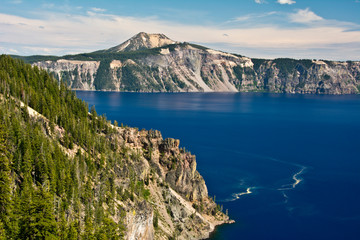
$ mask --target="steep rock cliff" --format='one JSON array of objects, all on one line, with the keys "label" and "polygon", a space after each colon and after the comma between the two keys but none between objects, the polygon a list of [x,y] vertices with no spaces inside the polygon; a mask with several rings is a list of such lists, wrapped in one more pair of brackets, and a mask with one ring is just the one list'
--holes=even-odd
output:
[{"label": "steep rock cliff", "polygon": [[[106,137],[112,142],[118,146],[119,150],[123,153],[124,159],[117,159],[118,165],[113,169],[114,179],[114,188],[118,190],[114,199],[116,207],[103,203],[103,209],[114,208],[112,217],[116,222],[125,224],[125,239],[133,240],[138,239],[167,239],[172,236],[178,239],[200,239],[207,238],[217,225],[230,222],[229,217],[222,213],[212,199],[208,197],[208,192],[204,180],[197,170],[195,156],[179,148],[179,140],[169,138],[163,139],[160,132],[156,130],[139,130],[135,128],[110,126],[114,130]],[[62,139],[66,137],[65,131],[57,126],[51,129],[49,120],[31,108],[27,107],[28,113],[36,122],[40,122],[49,138]],[[101,175],[94,177],[92,187],[95,194],[95,200],[99,198],[103,187],[100,181]],[[81,152],[85,153],[85,149],[75,144],[72,150],[62,146],[63,151],[72,159]],[[69,219],[74,211],[70,206],[69,211]],[[20,102],[20,107],[25,107],[24,103]],[[97,162],[96,158],[92,160]]]},{"label": "steep rock cliff", "polygon": [[[0,128],[2,156],[3,189],[8,193],[2,201],[8,215],[1,215],[1,224],[6,223],[6,238],[35,238],[40,236],[56,239],[200,239],[208,237],[216,225],[228,222],[229,218],[221,212],[221,208],[209,196],[204,180],[196,169],[196,157],[180,147],[179,139],[163,139],[159,131],[146,130],[114,125],[103,116],[99,116],[93,107],[88,113],[88,105],[76,97],[75,93],[66,87],[64,83],[60,84],[45,71],[3,55],[0,59]],[[74,61],[69,64],[78,64]]]},{"label": "steep rock cliff", "polygon": [[36,61],[36,58],[32,60],[33,64],[54,73],[56,77],[66,82],[74,89],[128,91],[155,92],[245,92],[251,91],[297,93],[338,94],[352,94],[360,92],[360,62],[344,62],[312,60],[277,59],[271,60],[255,59],[217,51],[193,44],[175,42],[161,34],[152,34],[140,33],[121,45],[109,49],[87,54],[68,56],[51,61]]},{"label": "steep rock cliff", "polygon": [[46,69],[54,74],[57,79],[62,79],[73,89],[91,90],[95,90],[94,82],[98,69],[100,65],[100,61],[87,61],[69,60],[62,59],[55,61],[51,61],[39,62],[35,65],[41,68]]}]

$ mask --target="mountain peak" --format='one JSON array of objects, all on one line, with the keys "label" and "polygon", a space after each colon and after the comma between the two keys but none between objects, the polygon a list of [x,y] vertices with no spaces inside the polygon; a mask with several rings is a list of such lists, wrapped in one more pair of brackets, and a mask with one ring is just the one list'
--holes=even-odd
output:
[{"label": "mountain peak", "polygon": [[104,50],[107,52],[117,52],[134,51],[153,48],[160,47],[171,44],[177,43],[178,42],[172,40],[163,34],[155,33],[156,34],[151,34],[143,32],[140,32],[134,36],[123,43],[114,47]]}]

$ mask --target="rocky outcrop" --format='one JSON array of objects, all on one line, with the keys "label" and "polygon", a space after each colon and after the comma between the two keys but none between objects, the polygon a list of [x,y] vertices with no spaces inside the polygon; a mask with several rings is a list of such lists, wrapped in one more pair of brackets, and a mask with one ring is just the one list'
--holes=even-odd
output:
[{"label": "rocky outcrop", "polygon": [[[230,223],[228,216],[221,212],[219,206],[209,197],[205,181],[196,169],[196,163],[195,156],[179,147],[181,141],[171,138],[163,139],[160,132],[156,130],[139,130],[135,128],[110,126],[111,130],[106,136],[109,141],[114,143],[113,148],[120,153],[123,159],[114,159],[116,162],[115,167],[111,170],[113,178],[111,182],[116,190],[112,195],[112,200],[102,202],[102,208],[107,209],[112,209],[109,216],[118,224],[124,226],[124,238],[129,240],[142,239],[146,240],[157,239],[206,239],[218,224]],[[19,106],[27,109],[29,116],[42,125],[44,134],[50,139],[58,139],[62,141],[66,136],[65,130],[56,125],[52,127],[50,121],[33,109],[20,102]],[[91,176],[93,180],[91,185],[94,190],[94,204],[100,197],[104,188],[98,181],[102,174]],[[74,143],[71,150],[61,145],[61,149],[72,159],[81,153],[85,153],[87,151]],[[74,209],[70,205],[69,210],[69,216],[73,215]],[[84,214],[80,213],[80,223],[84,221]],[[98,162],[96,157],[92,158],[88,155],[90,161]],[[4,98],[0,94],[0,99]],[[105,193],[103,197],[109,194]]]},{"label": "rocky outcrop", "polygon": [[360,81],[359,75],[360,71],[360,62],[342,62],[328,61],[306,60],[280,59],[274,60],[263,60],[253,72],[254,78],[245,75],[245,80],[254,80],[253,86],[250,84],[246,87],[250,90],[254,90],[258,89],[273,92],[298,93],[334,94],[352,94],[359,93]]},{"label": "rocky outcrop", "polygon": [[38,67],[46,69],[52,73],[58,79],[63,79],[72,89],[91,90],[95,90],[94,81],[101,61],[89,61],[69,60],[61,59],[56,61],[49,61],[39,62],[33,65],[39,66]]},{"label": "rocky outcrop", "polygon": [[[53,238],[73,239],[200,239],[208,237],[216,225],[227,223],[229,219],[209,196],[204,180],[196,169],[196,160],[194,155],[181,148],[179,140],[169,138],[164,140],[159,131],[149,131],[126,127],[118,127],[115,121],[113,126],[104,115],[99,116],[93,107],[90,114],[86,104],[76,97],[72,91],[52,78],[47,73],[6,56],[1,56],[2,90],[0,96],[0,106],[3,119],[2,126],[4,136],[8,136],[3,146],[8,152],[4,155],[18,169],[6,170],[9,181],[5,181],[12,199],[17,201],[14,206],[24,205],[30,207],[21,210],[11,207],[8,212],[13,216],[10,225],[17,229],[25,229],[25,236],[49,236]],[[33,218],[38,227],[32,228],[22,223],[29,218]],[[31,213],[34,208],[46,209],[46,216]],[[12,231],[6,233],[8,238],[23,237],[23,233],[16,234]],[[78,64],[77,61],[65,64]],[[11,161],[18,158],[18,162]],[[31,106],[26,105],[26,100]]]},{"label": "rocky outcrop", "polygon": [[114,47],[104,50],[98,52],[110,53],[113,52],[119,52],[134,51],[147,49],[156,48],[172,44],[175,44],[176,42],[167,37],[163,34],[149,34],[142,32],[141,32],[136,35],[123,43]]},{"label": "rocky outcrop", "polygon": [[[127,219],[128,239],[168,239],[168,237],[175,237],[178,239],[200,239],[208,237],[217,225],[228,222],[228,217],[219,211],[218,207],[208,196],[208,192],[203,178],[196,169],[196,157],[183,149],[179,148],[179,140],[169,138],[163,140],[160,132],[152,130],[148,131],[124,127],[126,128],[116,128],[117,134],[114,136],[119,144],[128,148],[130,152],[136,152],[135,162],[133,166],[137,176],[141,176],[140,180],[145,182],[150,193],[147,201],[135,204],[129,203],[125,204],[127,210]],[[129,179],[118,179],[119,186],[125,187],[130,185]]]},{"label": "rocky outcrop", "polygon": [[126,218],[126,224],[127,228],[126,233],[126,239],[130,240],[134,240],[143,239],[150,240],[154,239],[153,215],[155,213],[153,213],[151,205],[149,204],[145,201],[141,202],[139,202],[137,206],[134,208],[132,212],[131,211],[127,213]]},{"label": "rocky outcrop", "polygon": [[360,92],[360,62],[345,62],[310,60],[278,59],[273,60],[255,59],[226,53],[187,43],[181,43],[175,42],[161,34],[152,34],[140,33],[119,46],[89,54],[85,54],[88,59],[99,60],[95,61],[74,61],[74,59],[84,58],[84,54],[67,57],[73,60],[42,61],[33,64],[53,72],[57,78],[67,82],[73,89],[153,92],[247,92],[251,91],[270,92],[298,93],[335,94],[354,94]]}]

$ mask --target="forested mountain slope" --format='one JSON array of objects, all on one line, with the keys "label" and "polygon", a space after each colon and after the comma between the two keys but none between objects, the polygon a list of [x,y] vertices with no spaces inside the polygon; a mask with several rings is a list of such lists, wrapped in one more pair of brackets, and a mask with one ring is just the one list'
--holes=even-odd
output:
[{"label": "forested mountain slope", "polygon": [[73,89],[152,92],[242,92],[257,91],[264,92],[338,94],[354,94],[360,92],[360,62],[349,61],[345,62],[318,60],[299,60],[284,58],[271,60],[251,58],[223,52],[192,44],[175,42],[162,34],[152,34],[140,33],[121,44],[109,49],[88,53],[60,57],[50,56],[41,56],[19,57],[30,63],[52,72],[57,79],[64,81]]},{"label": "forested mountain slope", "polygon": [[160,132],[153,130],[149,131],[126,127],[118,127],[115,121],[113,126],[104,116],[98,116],[93,107],[89,114],[87,104],[77,98],[75,94],[62,83],[60,84],[45,71],[3,55],[0,58],[0,239],[193,239],[206,238],[216,225],[227,222],[229,218],[220,211],[221,207],[215,204],[208,194],[204,180],[196,170],[195,156],[179,147],[179,141],[174,139],[162,139]]}]

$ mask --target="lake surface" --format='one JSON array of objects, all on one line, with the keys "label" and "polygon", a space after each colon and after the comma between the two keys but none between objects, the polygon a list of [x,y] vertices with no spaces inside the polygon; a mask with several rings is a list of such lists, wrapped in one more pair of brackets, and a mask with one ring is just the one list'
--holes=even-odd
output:
[{"label": "lake surface", "polygon": [[211,239],[315,239],[360,239],[360,96],[328,96],[249,93],[128,93],[76,91],[77,96],[95,107],[98,113],[106,114],[107,118],[134,127],[160,130],[164,138],[169,137],[180,139],[180,144],[197,156],[198,170],[204,178],[211,196],[216,196],[216,202],[223,205],[224,210],[228,209],[230,217],[235,220],[236,224],[219,226]]}]

